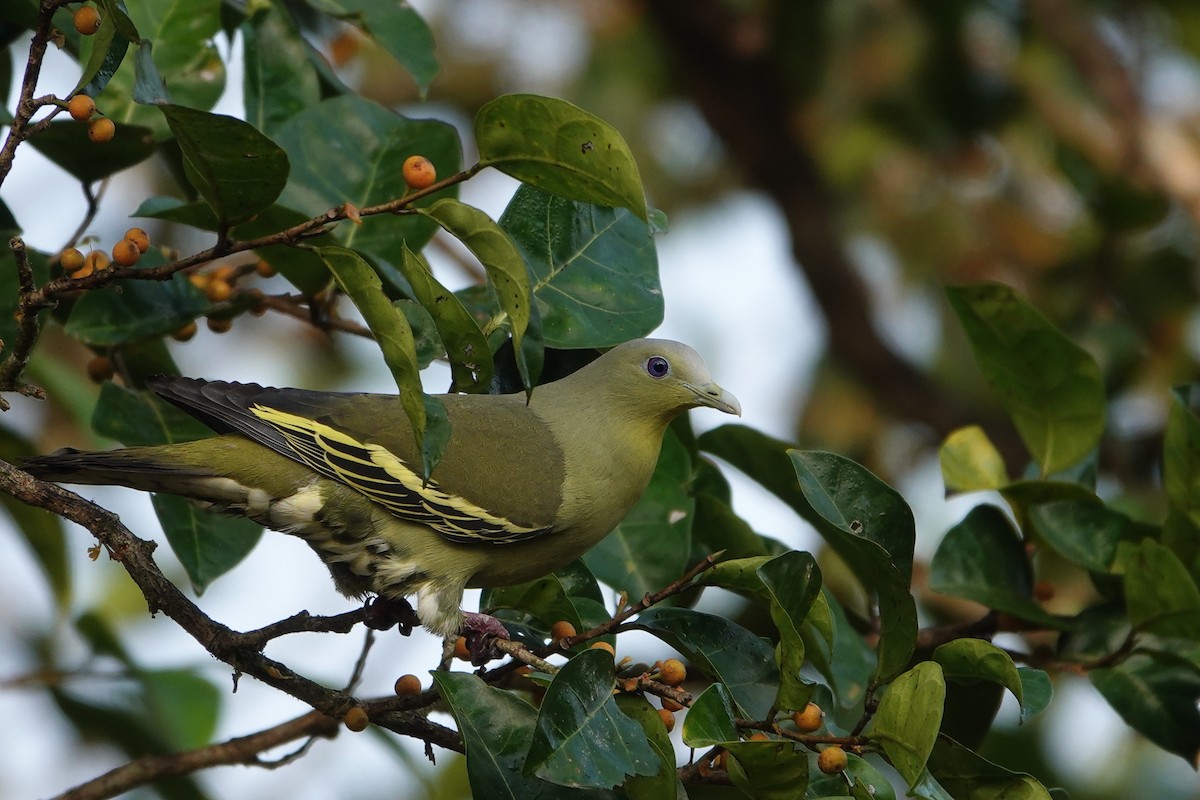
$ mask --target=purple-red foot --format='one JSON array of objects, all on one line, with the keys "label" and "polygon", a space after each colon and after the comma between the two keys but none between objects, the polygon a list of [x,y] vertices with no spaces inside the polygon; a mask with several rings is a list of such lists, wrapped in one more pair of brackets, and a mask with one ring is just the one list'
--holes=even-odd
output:
[{"label": "purple-red foot", "polygon": [[497,639],[510,639],[508,631],[498,619],[490,615],[471,612],[464,612],[464,623],[462,629],[462,633],[467,639],[468,650],[471,656],[471,663],[476,666],[480,666],[495,658],[499,655],[491,644]]},{"label": "purple-red foot", "polygon": [[371,629],[383,631],[397,625],[401,635],[406,636],[410,635],[418,620],[416,613],[409,602],[404,598],[372,597],[366,602],[364,623]]}]

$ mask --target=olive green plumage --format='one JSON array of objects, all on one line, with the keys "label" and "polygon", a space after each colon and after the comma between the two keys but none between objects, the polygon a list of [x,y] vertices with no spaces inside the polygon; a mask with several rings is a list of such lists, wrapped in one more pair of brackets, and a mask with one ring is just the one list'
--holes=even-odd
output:
[{"label": "olive green plumage", "polygon": [[664,340],[637,340],[620,345],[568,377],[536,388],[528,402],[525,395],[443,395],[453,431],[444,456],[427,484],[421,481],[413,434],[397,396],[327,393],[185,379],[157,379],[150,388],[210,426],[218,436],[188,443],[93,453],[66,451],[29,460],[24,467],[34,474],[59,482],[118,485],[185,496],[214,510],[246,516],[262,524],[304,538],[327,564],[340,591],[355,598],[371,592],[394,598],[419,594],[418,615],[425,627],[444,636],[457,632],[464,621],[459,607],[463,588],[509,585],[540,577],[579,556],[615,527],[642,494],[654,469],[667,424],[690,407],[705,406],[740,414],[737,400],[714,383],[700,357],[688,346]]}]

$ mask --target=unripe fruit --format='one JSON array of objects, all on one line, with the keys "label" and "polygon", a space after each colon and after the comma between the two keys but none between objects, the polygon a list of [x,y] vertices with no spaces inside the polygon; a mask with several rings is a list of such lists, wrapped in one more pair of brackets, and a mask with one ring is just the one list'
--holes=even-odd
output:
[{"label": "unripe fruit", "polygon": [[415,155],[405,159],[402,168],[403,178],[408,186],[415,190],[425,189],[437,181],[436,171],[432,163],[425,156]]},{"label": "unripe fruit", "polygon": [[91,141],[95,143],[102,143],[110,141],[115,136],[115,123],[110,119],[106,117],[94,119],[88,124],[88,136]]},{"label": "unripe fruit", "polygon": [[150,238],[147,232],[143,229],[139,227],[133,227],[126,231],[123,238],[135,244],[140,252],[144,254],[150,248]]},{"label": "unripe fruit", "polygon": [[810,733],[819,729],[823,723],[824,713],[818,705],[810,702],[806,706],[803,710],[795,712],[792,716],[793,721],[797,729],[801,732],[806,733]]},{"label": "unripe fruit", "polygon": [[89,272],[96,272],[104,270],[111,264],[108,255],[102,251],[94,250],[85,256],[85,262],[84,269],[89,269]]},{"label": "unripe fruit", "polygon": [[60,264],[65,272],[70,273],[74,273],[83,267],[85,262],[84,255],[76,248],[70,248],[63,251],[60,257]]},{"label": "unripe fruit", "polygon": [[75,11],[73,19],[74,25],[76,29],[81,35],[88,36],[95,34],[99,29],[101,25],[101,20],[99,12],[93,7],[84,5]]},{"label": "unripe fruit", "polygon": [[466,639],[464,636],[459,636],[456,640],[454,645],[453,652],[454,657],[460,660],[467,661],[471,658]]},{"label": "unripe fruit", "polygon": [[590,645],[590,649],[601,649],[606,651],[611,655],[615,657],[615,651],[612,645],[604,641],[597,641]]},{"label": "unripe fruit", "polygon": [[115,244],[112,249],[112,260],[121,266],[131,266],[135,264],[140,257],[141,253],[135,243],[126,239],[123,239]]},{"label": "unripe fruit", "polygon": [[207,318],[207,326],[212,333],[222,334],[231,330],[233,322],[232,318],[223,318],[221,319]]},{"label": "unripe fruit", "polygon": [[562,639],[575,636],[577,632],[573,624],[565,620],[559,620],[553,624],[550,634],[550,638],[556,642]]},{"label": "unripe fruit", "polygon": [[827,774],[834,774],[842,772],[846,768],[848,761],[847,755],[843,749],[837,745],[831,745],[820,752],[817,759],[818,768],[823,772]]},{"label": "unripe fruit", "polygon": [[204,290],[206,296],[209,301],[214,303],[227,301],[232,294],[232,288],[229,283],[223,280],[213,279],[208,282]]},{"label": "unripe fruit", "polygon": [[676,722],[674,714],[664,709],[659,709],[657,712],[663,724],[668,732],[672,731]]},{"label": "unripe fruit", "polygon": [[89,121],[97,109],[92,98],[85,94],[77,94],[68,101],[68,113],[74,120],[82,122]]},{"label": "unripe fruit", "polygon": [[397,679],[394,686],[395,694],[399,696],[406,696],[418,694],[421,690],[421,684],[420,680],[417,676],[410,674],[406,674]]},{"label": "unripe fruit", "polygon": [[96,383],[101,383],[113,377],[114,373],[114,368],[111,360],[104,356],[97,356],[90,361],[87,365],[87,372],[91,380]]},{"label": "unripe fruit", "polygon": [[365,710],[359,706],[353,706],[344,714],[343,722],[348,730],[355,732],[359,732],[365,730],[369,723],[369,717]]},{"label": "unripe fruit", "polygon": [[663,708],[671,712],[676,712],[682,710],[684,706],[672,699],[664,696],[661,700],[661,704]]},{"label": "unripe fruit", "polygon": [[659,669],[661,682],[671,686],[676,686],[682,683],[687,677],[686,669],[682,662],[677,659],[672,658],[662,662]]},{"label": "unripe fruit", "polygon": [[196,334],[198,327],[196,322],[192,321],[175,331],[170,335],[177,341],[184,342],[191,340]]}]

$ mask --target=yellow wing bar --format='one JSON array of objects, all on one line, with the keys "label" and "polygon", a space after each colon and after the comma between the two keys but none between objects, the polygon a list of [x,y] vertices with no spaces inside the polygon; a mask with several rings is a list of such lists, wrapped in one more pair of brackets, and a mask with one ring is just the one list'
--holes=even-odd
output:
[{"label": "yellow wing bar", "polygon": [[461,543],[507,544],[523,541],[551,532],[552,528],[524,526],[492,513],[462,497],[443,491],[433,479],[426,482],[394,453],[379,445],[360,442],[343,432],[318,422],[256,403],[248,409],[255,417],[279,433],[300,462],[327,477],[345,484],[382,506],[401,519],[427,525],[449,540]]}]

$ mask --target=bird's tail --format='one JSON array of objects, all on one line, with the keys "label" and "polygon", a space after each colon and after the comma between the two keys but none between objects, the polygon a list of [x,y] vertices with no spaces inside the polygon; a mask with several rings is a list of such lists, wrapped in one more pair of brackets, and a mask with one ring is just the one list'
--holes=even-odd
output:
[{"label": "bird's tail", "polygon": [[21,465],[24,470],[41,479],[68,484],[118,485],[145,491],[190,495],[188,489],[198,484],[211,482],[214,473],[201,467],[171,462],[162,458],[155,447],[135,447],[120,450],[91,452],[65,448],[51,454],[29,458]]}]

